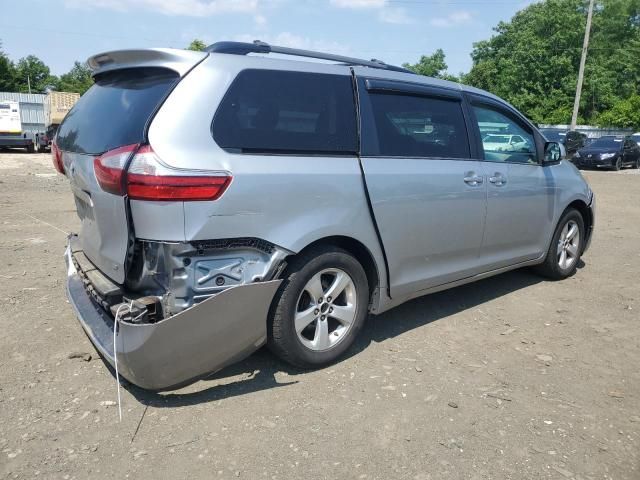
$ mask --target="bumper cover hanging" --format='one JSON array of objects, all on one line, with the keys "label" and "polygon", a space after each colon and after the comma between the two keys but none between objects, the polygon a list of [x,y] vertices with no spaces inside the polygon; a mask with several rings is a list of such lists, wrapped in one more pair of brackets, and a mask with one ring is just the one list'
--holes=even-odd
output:
[{"label": "bumper cover hanging", "polygon": [[[173,316],[154,323],[138,324],[119,322],[116,344],[118,368],[121,375],[136,386],[151,390],[168,390],[178,388],[214,372],[247,356],[264,344],[267,337],[266,327],[269,307],[281,280],[273,280],[232,287]],[[69,244],[65,253],[67,268],[67,295],[83,328],[95,347],[108,363],[114,366],[113,335],[114,321],[89,295],[72,259],[72,250]]]}]

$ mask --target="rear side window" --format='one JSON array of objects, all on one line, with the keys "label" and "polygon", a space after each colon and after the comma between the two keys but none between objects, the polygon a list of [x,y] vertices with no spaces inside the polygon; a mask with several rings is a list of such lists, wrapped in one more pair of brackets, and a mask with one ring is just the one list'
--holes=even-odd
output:
[{"label": "rear side window", "polygon": [[357,138],[355,104],[351,77],[338,75],[264,70],[245,70],[238,75],[226,94],[215,116],[212,129],[214,139],[221,148],[249,153],[312,153],[345,154],[357,152]]},{"label": "rear side window", "polygon": [[381,93],[370,95],[371,104],[377,136],[378,152],[363,152],[369,155],[409,157],[457,158],[470,158],[468,138],[461,103],[456,100],[449,100],[419,96]]},{"label": "rear side window", "polygon": [[61,150],[81,153],[98,154],[122,146],[137,143],[143,140],[145,126],[152,113],[177,80],[178,74],[167,69],[155,68],[137,68],[108,72],[99,76],[93,86],[84,94],[65,118],[59,129],[57,143]]}]

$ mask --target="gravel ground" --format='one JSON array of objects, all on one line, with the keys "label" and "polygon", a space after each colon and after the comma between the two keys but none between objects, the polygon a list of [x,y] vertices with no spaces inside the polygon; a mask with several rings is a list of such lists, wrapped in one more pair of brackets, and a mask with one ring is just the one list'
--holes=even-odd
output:
[{"label": "gravel ground", "polygon": [[0,153],[0,266],[0,478],[266,478],[270,479],[345,478],[394,479],[640,479],[640,303],[637,291],[640,274],[640,178],[637,171],[585,173],[598,197],[597,229],[593,244],[576,276],[564,282],[546,282],[525,269],[413,301],[378,317],[370,318],[351,356],[333,367],[313,372],[298,372],[263,350],[213,377],[173,393],[153,394],[129,387],[122,391],[123,421],[118,423],[115,378],[96,354],[65,301],[63,250],[66,232],[77,230],[78,222],[66,180],[53,172],[48,155]]}]

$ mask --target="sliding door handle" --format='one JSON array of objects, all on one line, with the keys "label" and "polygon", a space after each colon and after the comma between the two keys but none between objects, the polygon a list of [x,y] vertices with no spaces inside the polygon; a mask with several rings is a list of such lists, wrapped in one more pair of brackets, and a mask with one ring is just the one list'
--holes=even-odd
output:
[{"label": "sliding door handle", "polygon": [[483,184],[484,178],[483,180],[483,176],[478,175],[473,172],[468,172],[463,179],[465,183],[471,186],[477,186]]},{"label": "sliding door handle", "polygon": [[489,182],[497,186],[502,186],[506,184],[507,183],[507,179],[505,176],[498,172],[497,172],[492,176],[488,178]]}]

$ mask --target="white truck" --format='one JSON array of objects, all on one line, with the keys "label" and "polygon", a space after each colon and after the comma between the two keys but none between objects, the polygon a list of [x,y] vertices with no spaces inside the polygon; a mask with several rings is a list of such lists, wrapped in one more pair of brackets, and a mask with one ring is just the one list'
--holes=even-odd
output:
[{"label": "white truck", "polygon": [[29,132],[23,132],[20,114],[20,106],[18,101],[0,101],[0,148],[11,147],[23,147],[27,152],[31,153],[35,151],[35,137],[33,133]]}]

